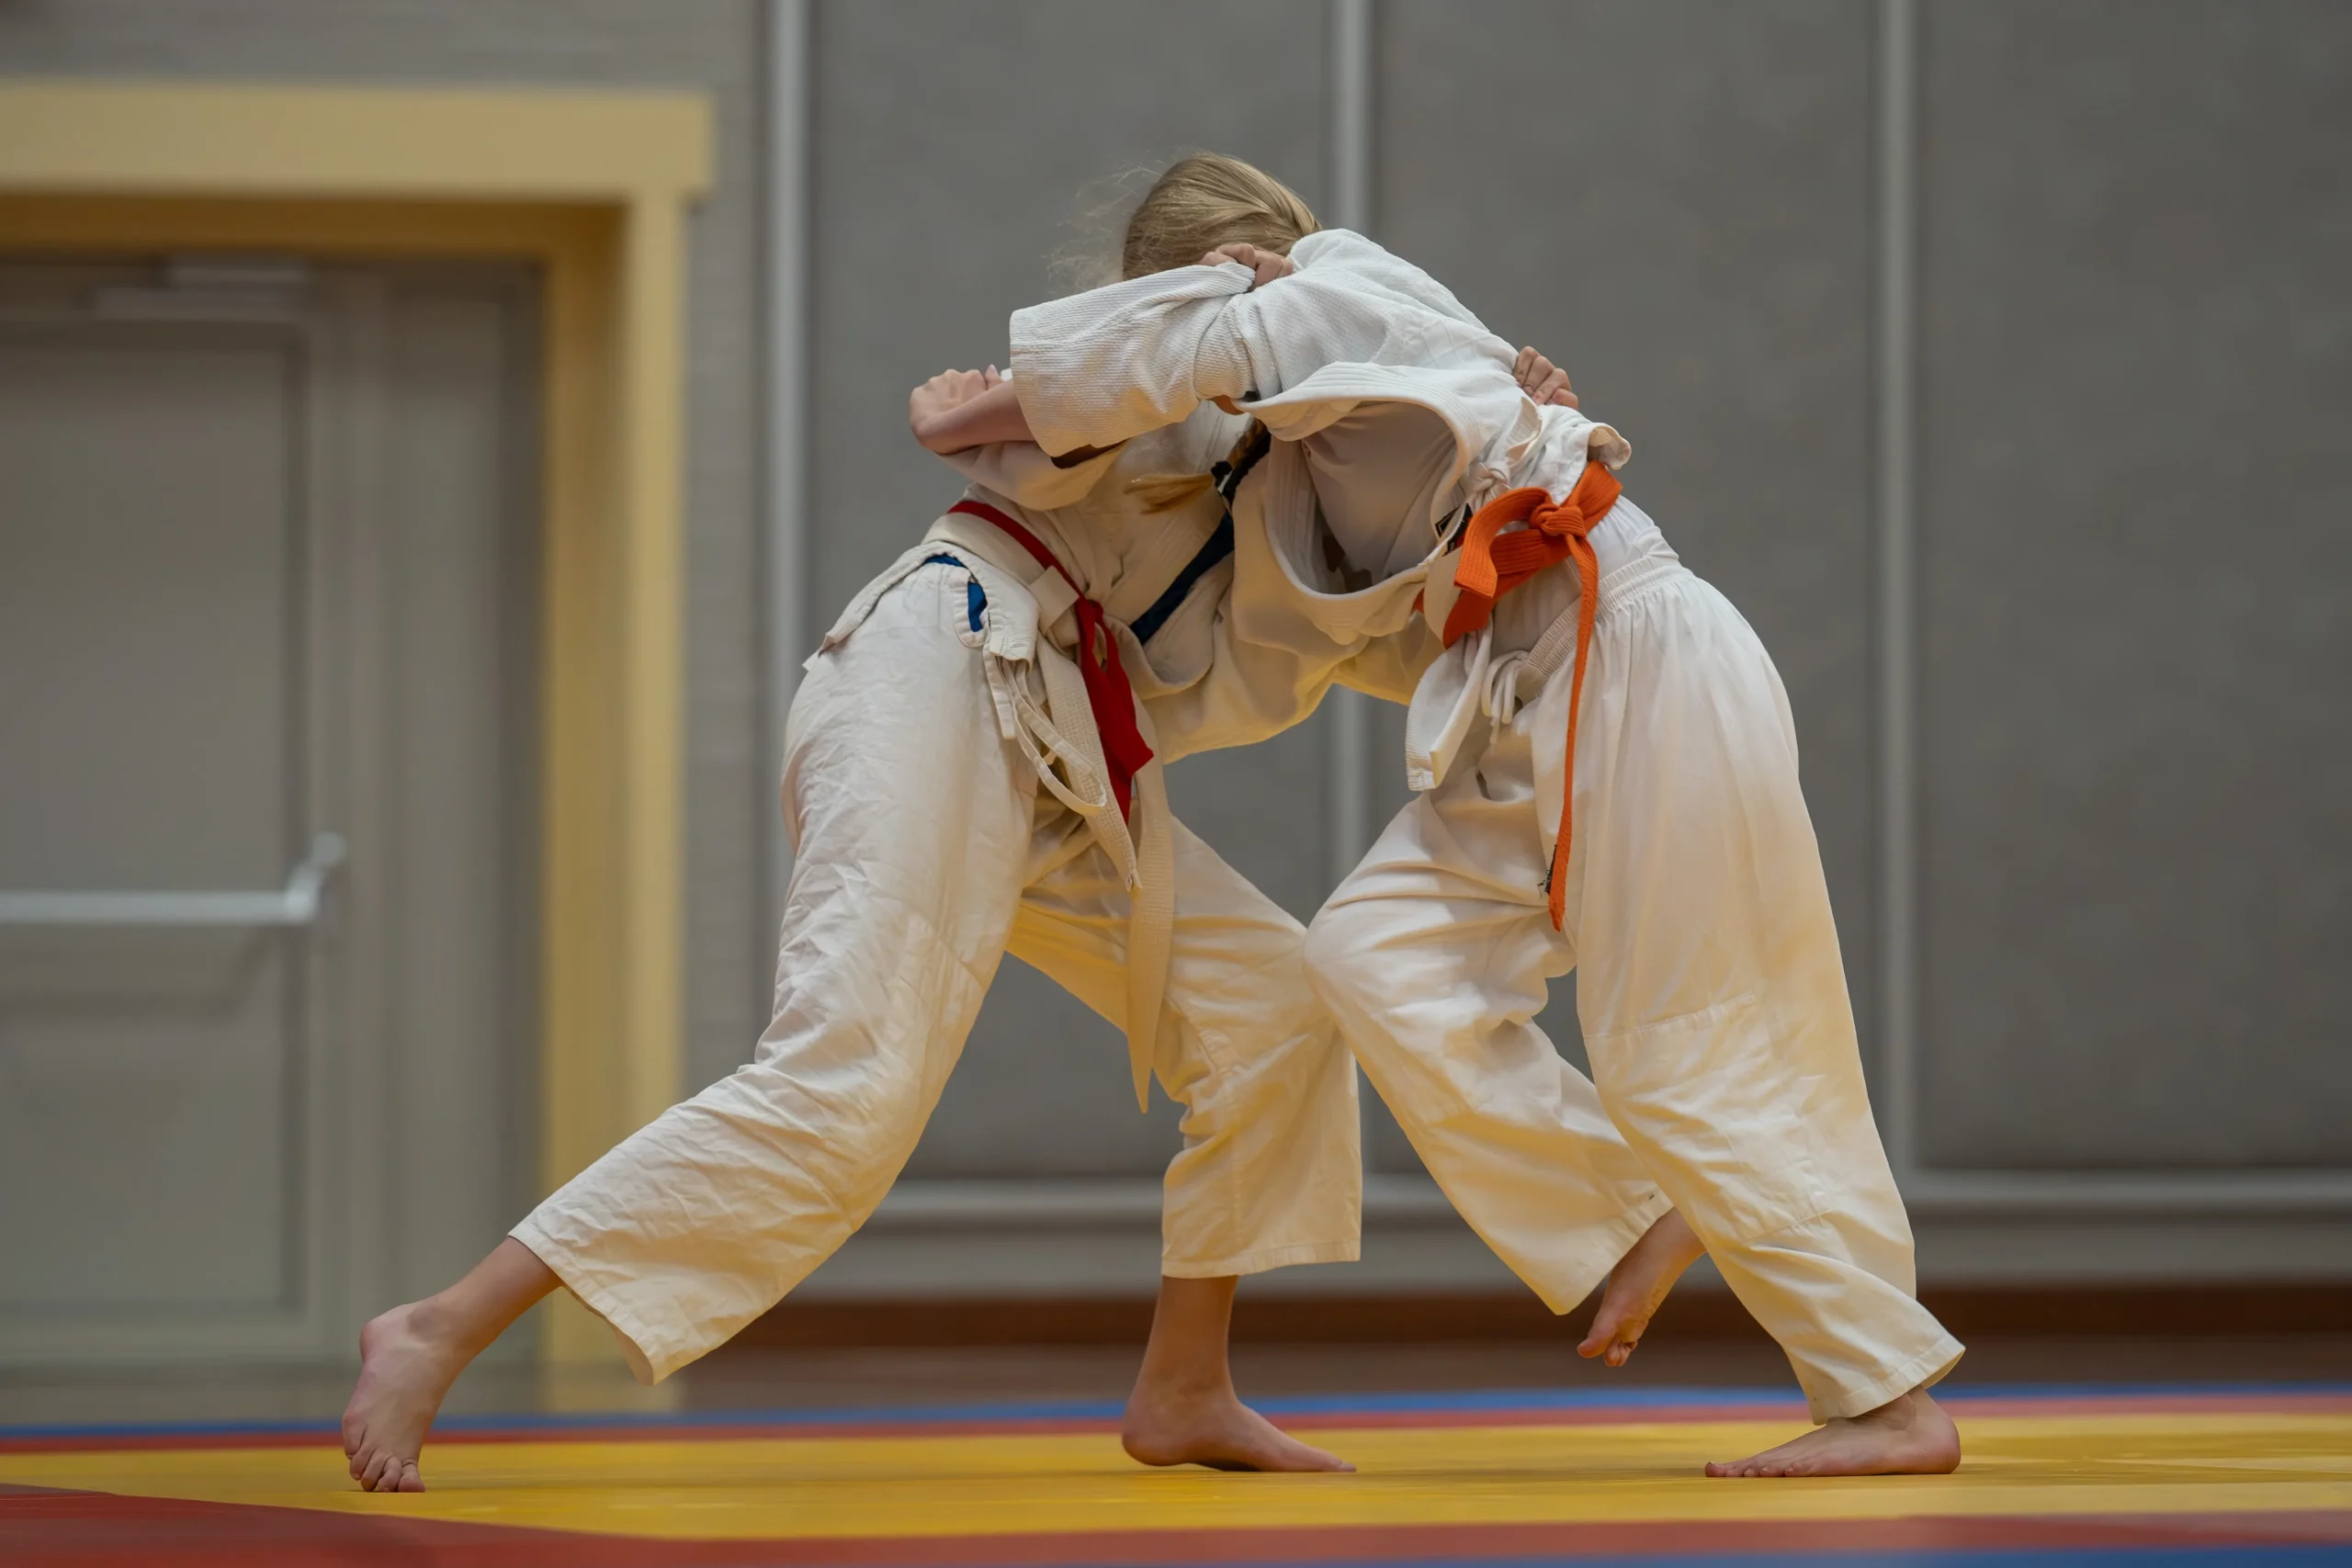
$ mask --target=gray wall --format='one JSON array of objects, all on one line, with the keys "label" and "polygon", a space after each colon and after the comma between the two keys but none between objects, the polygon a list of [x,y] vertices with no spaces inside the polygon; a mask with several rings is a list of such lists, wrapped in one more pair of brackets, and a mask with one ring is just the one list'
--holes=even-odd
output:
[{"label": "gray wall", "polygon": [[[1550,0],[1444,6],[1392,1],[1376,8],[1373,228],[1433,270],[1504,335],[1550,350],[1638,449],[1628,482],[1694,567],[1727,591],[1771,647],[1789,686],[1868,1060],[1920,1206],[1929,1271],[2246,1271],[2249,1254],[2179,1226],[2235,1202],[2250,1225],[2270,1200],[2231,1184],[2291,1167],[2341,1214],[2352,1194],[2351,992],[2324,960],[2352,931],[2341,885],[2352,838],[2352,706],[2344,702],[2346,480],[2332,463],[2351,403],[2352,215],[2339,186],[2352,150],[2351,13],[2322,4],[2243,7],[1928,0],[1916,8],[1907,77],[1889,78],[1889,6],[1864,0]],[[822,6],[818,28],[818,593],[838,600],[898,542],[837,539],[841,474],[921,513],[950,486],[887,461],[905,385],[939,364],[994,358],[1004,309],[1038,285],[1042,236],[1084,178],[1200,140],[1260,158],[1317,200],[1329,186],[1330,12],[1309,5],[1252,9],[1252,48],[1208,68],[1181,40],[1216,36],[1227,17],[1041,4],[1010,7]],[[1079,1150],[1068,1109],[1094,1109],[1095,1169],[1148,1171],[1158,1148],[1125,1143],[1109,1034],[1017,978],[990,1005],[973,1054],[1056,1074],[1051,1085],[967,1072],[917,1165],[923,1175],[1045,1173]],[[1236,861],[1300,908],[1337,869],[1317,862],[1321,725],[1256,782],[1226,760],[1178,770],[1182,808]],[[1891,373],[1911,378],[1915,457],[1898,514],[1879,502]],[[2099,1197],[2053,1213],[2049,1172],[2105,1172],[2171,1231],[2105,1218]],[[1887,812],[1890,710],[1916,727],[1908,813]],[[1878,310],[1887,287],[1911,290],[1909,354],[1883,335]],[[862,287],[887,253],[927,284],[906,301]],[[1374,1173],[1418,1168],[1393,1126],[1371,1117]],[[1374,781],[1383,815],[1399,800],[1390,713]],[[1915,562],[1889,605],[1887,528],[1901,525]],[[1014,111],[966,122],[972,76]],[[1887,226],[1908,213],[1915,263],[1897,276]],[[1886,902],[1890,855],[1917,870],[1907,908]],[[1917,984],[1904,1019],[1883,981],[1905,963]],[[1570,987],[1546,1018],[1577,1055]],[[1887,139],[1888,107],[1909,106],[1912,143]],[[1891,638],[1915,675],[1890,687]]]},{"label": "gray wall", "polygon": [[[1892,1140],[1917,1161],[1926,1266],[2018,1273],[2352,1269],[2341,1218],[2352,1209],[2352,991],[2331,959],[2352,940],[2352,720],[2343,430],[2352,411],[2352,11],[2325,0],[2240,6],[2133,0],[1925,0],[1917,8],[1915,154],[1884,167],[1886,0],[1387,0],[1375,8],[1374,231],[1442,276],[1501,334],[1545,347],[1637,446],[1628,487],[1758,626],[1786,677],[1871,1073],[1915,1088],[1916,1119]],[[1329,200],[1333,33],[1325,3],[825,0],[812,8],[811,127],[807,620],[817,628],[956,493],[902,434],[905,389],[942,366],[1001,359],[1005,312],[1041,293],[1084,184],[1192,144],[1234,150]],[[328,9],[285,0],[0,0],[0,72],[684,85],[715,96],[720,182],[693,231],[690,776],[692,1063],[706,1079],[748,1049],[768,979],[756,855],[775,807],[763,732],[758,423],[763,27],[751,5],[353,0]],[[989,1255],[1034,1280],[1148,1283],[1148,1177],[1170,1145],[1168,1120],[1133,1117],[1116,1036],[1037,977],[1009,964],[913,1170],[919,1179],[1053,1178],[1076,1193],[1134,1179],[1134,1214],[1081,1247],[1012,1230]],[[1329,727],[1321,720],[1261,750],[1177,769],[1179,810],[1283,904],[1305,916],[1327,888]],[[1889,190],[1916,206],[1914,583],[1884,616],[1883,339],[1876,326]],[[2090,1201],[2058,1216],[2016,1184],[1947,1221],[1938,1182],[2058,1171],[2176,1179],[2179,1217],[2135,1232]],[[1916,720],[1915,953],[1886,949],[1889,709]],[[816,1284],[972,1285],[981,1251],[887,1224]],[[1474,1242],[1396,1222],[1429,1247],[1364,1280],[1494,1279]],[[2201,1232],[2188,1216],[2226,1205],[2221,1180],[2304,1170],[2302,1222],[2256,1194]],[[1908,956],[1918,984],[1909,1030],[1890,1032],[1882,979]],[[1374,1118],[1374,1171],[1412,1172],[1411,1152]],[[1880,656],[1897,635],[1917,665],[1912,686],[1890,691]],[[1381,817],[1399,796],[1393,744],[1377,750]],[[1547,1014],[1573,1055],[1572,1008]]]},{"label": "gray wall", "polygon": [[2352,9],[2328,5],[2109,4],[1937,7],[1925,40],[1922,241],[1924,994],[1923,1155],[1938,1166],[2192,1169],[2352,1165],[2352,990],[2342,959],[2352,932],[2351,534],[2352,409]]},{"label": "gray wall", "polygon": [[[1324,6],[1307,0],[1269,6],[1237,0],[1188,6],[1179,48],[1163,6],[1083,0],[981,7],[941,0],[865,0],[818,7],[813,30],[813,108],[810,617],[820,631],[865,581],[899,556],[962,491],[958,477],[912,446],[904,424],[908,389],[944,367],[1004,362],[1009,312],[1050,292],[1049,259],[1117,231],[1082,220],[1116,195],[1114,175],[1165,162],[1170,149],[1215,144],[1287,173],[1311,202],[1319,198],[1324,162]],[[1160,1102],[1148,1125],[1135,1117],[1122,1037],[1048,981],[1014,961],[1005,964],[909,1173],[917,1178],[1157,1174],[1176,1147],[1173,1108]],[[1203,759],[1171,771],[1170,788],[1183,818],[1304,919],[1332,882],[1320,826],[1327,761],[1319,724],[1240,755]],[[1201,45],[1247,36],[1246,51]]]},{"label": "gray wall", "polygon": [[[1758,627],[1788,682],[1868,1062],[1919,1211],[1928,1269],[2018,1275],[2346,1268],[2345,1247],[2233,1248],[2220,1237],[2321,1192],[2325,1214],[2352,1210],[2352,992],[2324,959],[2352,933],[2341,872],[2352,849],[2352,706],[2344,702],[2346,484],[2334,456],[2352,404],[2352,215],[2339,176],[2352,164],[2351,14],[2337,6],[1831,0],[1494,0],[1474,6],[1388,2],[1375,7],[1373,229],[1442,276],[1501,334],[1546,347],[1637,446],[1630,489]],[[1237,25],[1222,12],[1038,5],[820,6],[816,33],[818,616],[906,537],[838,532],[864,500],[925,515],[953,487],[897,458],[903,388],[939,365],[996,358],[1005,309],[1041,287],[1040,254],[1081,181],[1195,141],[1232,148],[1325,200],[1331,169],[1332,12],[1312,5],[1250,8],[1249,51],[1188,49]],[[1130,1143],[1110,1035],[1029,976],[1007,976],[915,1171],[931,1177],[1149,1170],[1165,1142]],[[1180,808],[1231,857],[1302,911],[1339,869],[1323,863],[1327,725],[1265,754],[1179,768]],[[1375,1201],[1374,1227],[1441,1277],[1489,1278],[1467,1251]],[[1377,816],[1400,803],[1394,711],[1375,720]],[[1915,727],[1905,812],[1889,812],[1891,711]],[[1392,1122],[1374,1110],[1368,1155],[1375,1176],[1419,1169]],[[1917,438],[1906,493],[1880,502],[1893,418]],[[1878,315],[1890,287],[1911,291],[1907,351]],[[1567,985],[1545,1016],[1566,1053],[1580,1055]],[[2051,1184],[2070,1171],[2124,1179],[2104,1197]],[[1889,27],[1913,19],[1903,78],[1890,77]],[[1906,530],[1913,576],[1890,580],[1889,528]],[[1901,908],[1886,893],[1895,859],[1917,873]],[[2301,1173],[2293,1190],[2244,1188],[2283,1167]]]},{"label": "gray wall", "polygon": [[[1931,1170],[2251,1171],[2352,1166],[2352,990],[2334,961],[2352,930],[2343,880],[2352,843],[2352,648],[2344,428],[2352,409],[2351,12],[2328,5],[1944,3],[1918,10],[1916,617],[1920,1004],[1915,1021],[1917,1162]],[[1742,4],[1392,6],[1385,16],[1379,232],[1440,274],[1504,333],[1558,347],[1598,412],[1634,435],[1630,483],[1694,567],[1729,592],[1771,647],[1791,689],[1856,1004],[1881,1070],[1874,726],[1871,479],[1878,8],[1849,0]],[[1477,96],[1530,103],[1572,76],[1544,116],[1461,114]]]},{"label": "gray wall", "polygon": [[[1587,411],[1627,432],[1636,452],[1625,482],[1692,568],[1723,588],[1756,626],[1781,671],[1798,719],[1805,788],[1822,845],[1858,1013],[1868,1018],[1873,998],[1870,721],[1869,345],[1871,10],[1862,0],[1718,0],[1668,5],[1531,3],[1461,7],[1395,5],[1385,13],[1379,60],[1378,236],[1440,276],[1501,335],[1538,345],[1570,368]],[[1568,986],[1544,1020],[1573,1053],[1581,1049]],[[1543,114],[1463,114],[1479,97],[1545,106]]]}]

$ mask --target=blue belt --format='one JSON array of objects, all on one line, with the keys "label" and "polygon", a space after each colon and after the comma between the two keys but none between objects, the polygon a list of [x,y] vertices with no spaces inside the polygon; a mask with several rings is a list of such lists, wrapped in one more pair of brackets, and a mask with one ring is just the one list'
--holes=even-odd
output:
[{"label": "blue belt", "polygon": [[1151,604],[1129,623],[1129,628],[1139,642],[1148,642],[1180,607],[1192,590],[1205,574],[1234,553],[1235,542],[1234,526],[1229,513],[1222,519],[1208,539]]}]

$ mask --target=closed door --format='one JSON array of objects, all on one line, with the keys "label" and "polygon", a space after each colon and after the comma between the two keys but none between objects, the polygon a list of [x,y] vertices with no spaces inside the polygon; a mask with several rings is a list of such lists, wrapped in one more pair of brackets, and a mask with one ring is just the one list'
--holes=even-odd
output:
[{"label": "closed door", "polygon": [[534,1041],[536,285],[522,270],[305,265],[297,258],[159,257],[53,261],[0,257],[0,1359],[40,1362],[340,1356],[368,1310],[441,1282],[493,1240],[530,1197]]}]

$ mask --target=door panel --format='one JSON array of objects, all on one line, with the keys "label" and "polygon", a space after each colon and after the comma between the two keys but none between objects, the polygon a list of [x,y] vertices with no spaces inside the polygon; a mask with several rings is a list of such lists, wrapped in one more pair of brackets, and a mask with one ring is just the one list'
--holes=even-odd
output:
[{"label": "door panel", "polygon": [[218,1310],[277,1311],[294,1297],[297,1274],[288,1141],[289,1098],[303,1043],[288,1015],[293,967],[281,935],[204,931],[161,933],[56,932],[8,942],[0,966],[0,1245],[7,1314],[31,1315]]},{"label": "door panel", "polygon": [[286,872],[290,695],[289,600],[296,500],[289,488],[297,378],[287,329],[74,323],[0,329],[0,735],[6,736],[6,814],[0,817],[0,886],[175,888],[270,885]]},{"label": "door panel", "polygon": [[[267,265],[245,273],[165,259],[72,264],[0,261],[0,1359],[344,1355],[367,1314],[446,1280],[492,1244],[531,1196],[536,963],[536,284],[518,270]],[[334,830],[350,848],[313,926],[60,924],[18,897],[29,891],[260,892],[281,887],[318,832]]]},{"label": "door panel", "polygon": [[[196,890],[277,885],[301,836],[292,816],[298,656],[290,610],[300,505],[289,483],[300,374],[286,325],[141,325],[55,316],[0,326],[0,887]],[[306,1045],[299,1015],[301,940],[256,931],[10,930],[0,942],[0,1190],[47,1199],[0,1204],[0,1247],[10,1314],[281,1308],[295,1292],[300,1263],[288,1137]]]}]

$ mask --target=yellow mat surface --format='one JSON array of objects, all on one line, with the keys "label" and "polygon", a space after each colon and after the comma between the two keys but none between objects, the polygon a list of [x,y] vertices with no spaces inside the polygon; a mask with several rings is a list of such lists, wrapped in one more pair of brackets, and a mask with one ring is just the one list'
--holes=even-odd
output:
[{"label": "yellow mat surface", "polygon": [[425,1495],[373,1497],[355,1491],[337,1450],[319,1444],[0,1452],[0,1484],[684,1540],[942,1536],[1300,1527],[1895,1518],[1915,1516],[2236,1516],[2352,1512],[2352,1415],[2270,1410],[1962,1416],[1967,1462],[1953,1477],[1738,1482],[1705,1480],[1703,1462],[1747,1453],[1791,1435],[1785,1422],[1701,1420],[1363,1427],[1292,1420],[1291,1429],[1354,1461],[1355,1476],[1250,1476],[1136,1468],[1108,1432],[1002,1432],[939,1436],[737,1437],[709,1430],[627,1440],[457,1440],[427,1449]]}]

